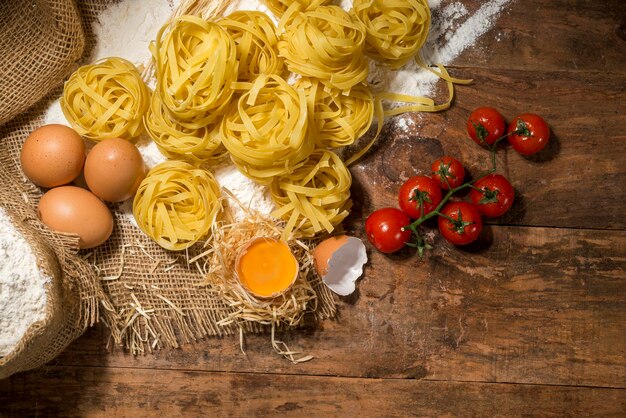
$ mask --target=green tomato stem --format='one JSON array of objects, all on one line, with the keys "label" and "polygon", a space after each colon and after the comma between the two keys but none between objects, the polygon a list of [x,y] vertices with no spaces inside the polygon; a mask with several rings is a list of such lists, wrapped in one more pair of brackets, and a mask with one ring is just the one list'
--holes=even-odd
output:
[{"label": "green tomato stem", "polygon": [[[465,183],[453,189],[449,190],[437,207],[431,212],[425,215],[423,213],[423,202],[420,202],[422,206],[420,218],[403,228],[403,230],[410,229],[416,237],[418,246],[424,243],[423,238],[420,234],[417,229],[424,222],[436,216],[441,216],[447,219],[451,222],[454,222],[454,219],[440,212],[443,207],[455,193],[466,188],[472,188],[482,192],[482,190],[473,185],[475,181]],[[519,127],[514,131],[507,133],[499,138],[491,145],[487,144],[484,138],[480,138],[490,151],[492,167],[488,172],[479,177],[479,179],[496,171],[497,165],[496,157],[497,149],[497,145],[503,140],[511,135],[520,134],[520,129]],[[444,179],[449,186],[446,176],[444,175]]]},{"label": "green tomato stem", "polygon": [[444,197],[437,207],[431,212],[423,216],[411,223],[409,227],[412,229],[417,227],[427,220],[432,218],[436,216],[443,216],[440,211],[446,203],[447,203],[454,193],[466,188],[471,187],[472,183],[468,182],[456,188],[450,190]]}]

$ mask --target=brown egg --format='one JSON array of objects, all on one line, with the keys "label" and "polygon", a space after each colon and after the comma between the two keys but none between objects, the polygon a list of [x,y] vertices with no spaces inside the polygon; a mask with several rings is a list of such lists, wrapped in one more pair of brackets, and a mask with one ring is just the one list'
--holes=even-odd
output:
[{"label": "brown egg", "polygon": [[79,244],[80,248],[93,248],[105,242],[111,234],[113,229],[113,219],[111,213],[105,204],[92,193],[79,187],[71,186],[62,186],[50,190],[43,195],[38,206],[39,215],[42,222],[52,230],[60,232],[77,234],[80,238]]},{"label": "brown egg", "polygon": [[129,199],[134,195],[145,175],[144,163],[141,155],[136,146],[126,140],[119,138],[113,138],[104,140],[95,145],[87,155],[84,170],[85,180],[90,190],[97,196],[106,201],[119,202]]},{"label": "brown egg", "polygon": [[23,145],[20,158],[23,171],[28,178],[38,186],[49,188],[71,183],[80,173],[85,159],[85,145],[81,137],[72,129],[63,125],[51,124],[42,126],[31,133]]}]

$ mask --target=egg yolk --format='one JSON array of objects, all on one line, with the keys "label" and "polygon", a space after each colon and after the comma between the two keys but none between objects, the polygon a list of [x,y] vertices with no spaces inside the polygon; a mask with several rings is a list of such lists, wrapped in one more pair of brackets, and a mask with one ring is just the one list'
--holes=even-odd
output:
[{"label": "egg yolk", "polygon": [[278,294],[286,290],[293,283],[298,271],[298,263],[287,245],[279,241],[271,239],[258,239],[250,244],[244,251],[246,251],[240,257],[237,267],[237,271],[240,282],[245,287],[253,294],[260,297],[270,297]]}]

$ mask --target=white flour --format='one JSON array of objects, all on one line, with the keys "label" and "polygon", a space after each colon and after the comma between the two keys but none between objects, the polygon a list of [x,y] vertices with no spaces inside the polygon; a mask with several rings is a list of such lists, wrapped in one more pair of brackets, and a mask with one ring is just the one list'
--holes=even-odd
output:
[{"label": "white flour", "polygon": [[112,5],[100,14],[99,23],[93,24],[93,29],[97,42],[91,60],[94,61],[102,58],[115,56],[122,57],[136,64],[141,71],[141,67],[149,62],[150,54],[148,47],[149,43],[156,38],[157,33],[162,26],[170,17],[175,7],[181,0],[152,0],[130,1],[126,0]]},{"label": "white flour", "polygon": [[[470,15],[464,4],[458,1],[440,0],[428,0],[432,15],[430,32],[427,40],[421,50],[421,54],[426,64],[437,64],[450,65],[466,49],[475,45],[479,37],[483,35],[493,27],[504,8],[512,0],[491,0],[485,3],[476,11]],[[430,96],[433,92],[436,83],[440,81],[436,76],[429,72],[421,69],[415,62],[410,62],[397,71],[392,71],[386,68],[371,63],[369,81],[374,92],[392,92],[416,96]],[[343,0],[342,5],[350,2]]]},{"label": "white flour", "polygon": [[[150,60],[149,44],[155,37],[162,24],[167,21],[180,0],[123,0],[102,12],[93,29],[98,41],[91,61],[111,56],[127,58],[141,68]],[[422,50],[422,55],[427,63],[451,64],[462,52],[476,43],[477,39],[493,27],[499,14],[511,0],[489,0],[471,15],[462,2],[446,0],[429,0],[432,14],[432,22],[429,36]],[[385,91],[416,96],[430,96],[439,79],[430,72],[422,70],[413,62],[398,70],[393,71],[370,62],[370,75],[368,79],[374,93]],[[222,187],[229,189],[243,204],[267,215],[274,209],[266,187],[257,185],[242,175],[231,165],[226,164],[217,168],[215,174]],[[137,144],[147,166],[151,167],[165,160],[151,140],[142,137]],[[277,21],[259,0],[240,0],[231,2],[226,13],[238,10],[261,10]],[[51,105],[45,117],[45,123],[60,123],[69,126],[57,101]],[[245,214],[232,199],[229,203],[234,218],[239,219]],[[352,0],[339,0],[338,4],[348,11],[352,5]],[[127,202],[123,207],[131,219],[130,206]]]},{"label": "white flour", "polygon": [[10,219],[2,207],[0,209],[0,357],[8,355],[27,330],[30,325],[45,318],[46,296],[44,285],[52,279],[38,270],[36,259],[30,246],[20,232],[16,230]]}]

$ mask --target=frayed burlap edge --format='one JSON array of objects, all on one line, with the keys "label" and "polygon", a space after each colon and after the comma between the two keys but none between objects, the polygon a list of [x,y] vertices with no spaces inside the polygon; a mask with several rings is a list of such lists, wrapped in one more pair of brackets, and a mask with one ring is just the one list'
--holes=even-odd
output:
[{"label": "frayed burlap edge", "polygon": [[24,178],[19,167],[19,154],[23,141],[32,130],[42,123],[40,115],[50,102],[43,97],[56,97],[50,94],[77,65],[85,51],[90,51],[95,42],[90,31],[90,24],[111,0],[86,0],[77,5],[73,0],[35,0],[26,3],[18,0],[7,0],[0,9],[0,109],[0,204],[32,247],[39,268],[52,279],[46,286],[46,308],[44,320],[32,324],[14,349],[0,360],[0,380],[14,373],[34,368],[49,362],[89,327],[99,320],[99,304],[106,305],[107,298],[97,280],[93,271],[78,255],[78,238],[51,232],[39,221],[36,211],[37,204],[42,192]]},{"label": "frayed burlap edge", "polygon": [[[305,315],[296,323],[277,322],[273,324],[251,321],[228,321],[238,315],[238,308],[230,305],[207,279],[208,271],[217,266],[211,265],[209,258],[202,255],[208,250],[205,242],[198,243],[187,251],[178,253],[164,250],[143,234],[129,219],[122,209],[114,208],[115,228],[112,236],[108,242],[88,253],[85,257],[97,272],[104,289],[115,309],[112,315],[105,315],[102,320],[112,333],[109,345],[120,346],[135,354],[146,354],[162,348],[178,348],[182,344],[191,343],[208,337],[232,335],[247,333],[269,333],[278,330],[288,331],[303,326]],[[306,317],[318,321],[334,317],[336,313],[336,300],[334,295],[312,271],[306,278],[315,294],[314,301],[306,313]]]},{"label": "frayed burlap edge", "polygon": [[[59,320],[67,329],[59,334],[59,340],[45,356],[35,356],[36,348],[26,342],[0,362],[0,377],[38,366],[51,359],[89,326],[100,320],[108,327],[111,333],[110,342],[130,350],[133,354],[146,353],[158,348],[176,347],[208,337],[252,333],[272,333],[272,342],[276,328],[253,322],[224,325],[217,324],[234,312],[204,284],[205,277],[195,263],[185,263],[183,258],[189,259],[202,250],[201,245],[187,253],[184,257],[164,250],[150,240],[114,204],[115,230],[111,239],[103,246],[91,252],[77,251],[77,238],[50,232],[37,220],[36,207],[42,192],[24,178],[19,167],[19,151],[26,136],[43,122],[42,116],[50,103],[60,95],[59,88],[25,114],[19,115],[0,130],[0,178],[0,203],[17,216],[18,222],[43,237],[48,248],[52,250],[62,271],[57,281],[62,291],[51,299],[62,300],[65,305]],[[78,4],[86,37],[86,51],[82,59],[84,63],[94,43],[90,29],[99,12],[113,2],[110,0],[86,0]],[[317,310],[308,316],[318,320],[334,317],[336,313],[335,297],[318,278],[313,278],[310,284],[319,298]],[[41,329],[53,326],[45,321],[32,327],[32,341],[45,342],[47,338]],[[26,362],[18,362],[18,354],[31,353],[33,358]],[[56,79],[51,77],[46,84],[50,89],[54,88]],[[159,274],[162,280],[155,285],[153,273]],[[60,311],[50,306],[51,317]],[[58,4],[64,0],[49,0]],[[289,329],[279,324],[278,329]]]},{"label": "frayed burlap edge", "polygon": [[47,302],[45,320],[32,324],[13,351],[7,356],[0,359],[0,379],[17,372],[35,368],[53,359],[71,342],[83,333],[86,328],[96,323],[99,318],[99,303],[106,304],[107,299],[101,288],[93,271],[78,255],[78,237],[51,232],[40,221],[36,212],[37,203],[42,192],[22,177],[21,172],[16,163],[19,159],[17,154],[20,138],[24,138],[38,122],[16,120],[6,125],[0,134],[2,141],[0,145],[0,204],[11,216],[15,226],[32,246],[39,268],[53,279],[46,287]]}]

